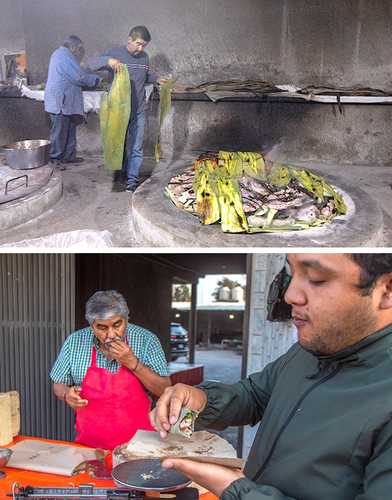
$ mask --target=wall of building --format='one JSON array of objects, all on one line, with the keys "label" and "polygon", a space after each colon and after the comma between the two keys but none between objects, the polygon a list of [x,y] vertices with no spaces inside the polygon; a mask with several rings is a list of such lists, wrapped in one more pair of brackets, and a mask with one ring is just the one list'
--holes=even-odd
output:
[{"label": "wall of building", "polygon": [[53,396],[49,372],[65,339],[75,328],[75,282],[74,255],[68,254],[24,254],[1,254],[0,262],[0,393],[15,389],[19,392],[21,400],[21,434],[39,437],[59,439],[73,439],[73,412]]},{"label": "wall of building", "polygon": [[[344,105],[341,113],[336,105],[328,104],[278,102],[264,103],[196,102],[192,103],[175,101],[162,133],[163,153],[170,158],[176,159],[185,152],[192,151],[221,149],[261,151],[272,159],[282,161],[308,160],[325,162],[374,165],[381,164],[392,165],[392,148],[390,140],[390,125],[392,118],[392,105]],[[152,125],[149,134],[154,129]]]},{"label": "wall of building", "polygon": [[45,139],[49,137],[49,119],[43,108],[43,103],[27,99],[17,98],[0,98],[0,146],[24,139]]},{"label": "wall of building", "polygon": [[[275,160],[295,162],[299,160],[354,164],[352,165],[392,165],[392,144],[390,140],[390,124],[392,120],[392,105],[344,105],[342,115],[334,105],[299,103],[233,103],[187,102],[175,101],[162,131],[163,158],[170,161],[194,151],[230,148],[231,149],[262,151]],[[45,138],[49,137],[49,120],[44,111],[42,102],[19,98],[0,98],[0,144],[6,144],[17,140]],[[89,112],[86,124],[78,127],[78,144],[81,152],[100,155],[102,151],[98,115]],[[148,111],[144,148],[146,157],[153,157],[154,146],[156,139],[158,110],[155,102]]]},{"label": "wall of building", "polygon": [[[326,3],[321,0],[213,0],[166,0],[160,3],[153,0],[118,0],[114,3],[89,0],[71,0],[64,2],[49,0],[18,0],[23,3],[24,32],[31,73],[35,82],[45,81],[50,53],[72,32],[84,38],[88,57],[125,41],[130,25],[145,24],[151,29],[153,39],[148,49],[153,69],[158,73],[173,73],[181,82],[194,83],[216,79],[255,78],[281,83],[351,86],[355,85],[391,89],[390,76],[392,69],[390,42],[392,31],[392,4],[387,0],[332,0]],[[310,160],[357,164],[391,164],[392,154],[389,127],[392,117],[392,107],[387,105],[344,105],[342,115],[336,106],[304,103],[277,103],[263,104],[176,102],[163,131],[164,154],[170,158],[180,156],[183,152],[224,147],[269,151],[280,161]],[[12,139],[22,136],[46,136],[49,128],[40,104],[16,103],[4,104],[0,98],[0,138]],[[97,115],[89,115],[88,124],[79,128],[79,143],[82,150],[99,154],[101,147]],[[156,136],[158,110],[155,102],[148,113],[145,149],[147,155],[152,155]],[[20,26],[16,5],[11,9],[2,9],[3,26]],[[31,112],[31,106],[40,113]]]},{"label": "wall of building", "polygon": [[[4,55],[4,54],[15,53],[25,50],[25,42],[24,19],[22,7],[22,0],[2,0],[1,4],[0,27],[0,57]],[[0,65],[0,80],[4,79],[5,77],[1,70],[1,63]]]},{"label": "wall of building", "polygon": [[[250,285],[249,326],[248,352],[244,353],[247,358],[247,375],[260,371],[269,363],[273,361],[286,352],[296,340],[296,330],[290,321],[279,323],[266,321],[267,305],[267,297],[270,283],[283,266],[286,256],[282,254],[254,254],[252,258],[252,276],[247,278]],[[252,428],[248,426],[244,428],[243,441],[243,457],[247,456],[253,442],[258,426]]]},{"label": "wall of building", "polygon": [[136,24],[146,24],[152,32],[153,40],[149,48],[153,66],[161,71],[169,71],[188,81],[241,77],[260,78],[281,83],[319,83],[371,85],[377,87],[389,85],[391,68],[389,41],[391,33],[392,6],[388,0],[332,0],[326,3],[321,0],[213,0],[167,0],[160,2],[153,0],[118,0],[114,3],[91,0],[69,0],[65,2],[49,0],[22,0],[24,7],[26,42],[34,77],[41,81],[45,76],[49,55],[68,34],[77,34],[85,41],[88,54],[98,53],[113,45],[122,43],[126,38],[130,27]]}]

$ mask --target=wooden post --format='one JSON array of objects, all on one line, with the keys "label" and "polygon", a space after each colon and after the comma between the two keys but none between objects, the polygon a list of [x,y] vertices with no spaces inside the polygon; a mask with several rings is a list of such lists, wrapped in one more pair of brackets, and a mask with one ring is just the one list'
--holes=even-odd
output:
[{"label": "wooden post", "polygon": [[191,295],[191,307],[189,319],[189,346],[190,348],[189,363],[193,364],[195,361],[195,353],[197,337],[197,282],[192,284]]}]

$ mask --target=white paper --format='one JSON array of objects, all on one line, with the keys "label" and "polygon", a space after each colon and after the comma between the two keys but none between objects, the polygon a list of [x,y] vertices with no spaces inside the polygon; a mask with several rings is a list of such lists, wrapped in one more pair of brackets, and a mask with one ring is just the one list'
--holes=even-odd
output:
[{"label": "white paper", "polygon": [[109,231],[83,230],[70,231],[72,232],[57,233],[43,237],[9,243],[0,245],[0,248],[17,247],[27,247],[48,249],[51,248],[65,248],[68,250],[78,250],[104,248],[108,248],[113,246],[112,235]]},{"label": "white paper", "polygon": [[14,451],[6,467],[11,467],[28,470],[62,475],[67,476],[71,476],[73,471],[78,465],[87,460],[96,460],[95,449],[78,447],[70,445],[58,444],[32,440],[24,440],[9,448]]}]

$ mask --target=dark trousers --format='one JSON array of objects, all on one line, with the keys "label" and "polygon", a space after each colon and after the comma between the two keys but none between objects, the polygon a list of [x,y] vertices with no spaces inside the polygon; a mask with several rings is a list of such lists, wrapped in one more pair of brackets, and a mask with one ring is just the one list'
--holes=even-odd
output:
[{"label": "dark trousers", "polygon": [[51,145],[50,148],[50,159],[60,161],[73,161],[76,157],[76,129],[77,125],[75,120],[72,115],[54,114],[50,114],[51,121],[50,138]]}]

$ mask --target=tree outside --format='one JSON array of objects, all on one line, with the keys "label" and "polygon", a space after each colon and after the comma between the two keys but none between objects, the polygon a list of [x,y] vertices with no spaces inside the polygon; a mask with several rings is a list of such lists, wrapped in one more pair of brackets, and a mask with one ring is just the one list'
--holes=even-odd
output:
[{"label": "tree outside", "polygon": [[[221,292],[223,288],[227,288],[231,291],[236,288],[239,287],[243,289],[245,292],[245,286],[240,284],[238,281],[231,280],[231,279],[227,277],[223,277],[222,279],[217,282],[217,287],[213,293],[211,294],[213,298],[214,296],[215,301],[221,301],[220,296],[221,296]],[[234,298],[230,298],[230,299],[224,301],[228,301],[237,302],[238,300]]]},{"label": "tree outside", "polygon": [[190,285],[186,284],[179,284],[177,285],[173,285],[173,293],[172,300],[175,302],[190,302],[191,300],[191,289]]}]

